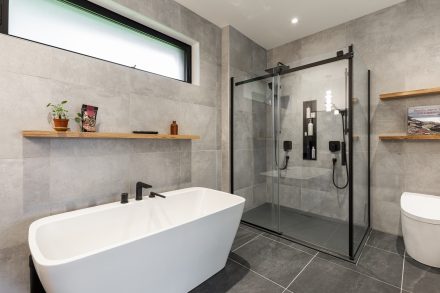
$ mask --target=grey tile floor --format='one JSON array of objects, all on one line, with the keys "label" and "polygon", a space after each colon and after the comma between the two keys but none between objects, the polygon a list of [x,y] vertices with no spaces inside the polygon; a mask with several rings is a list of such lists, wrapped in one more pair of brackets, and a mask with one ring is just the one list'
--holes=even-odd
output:
[{"label": "grey tile floor", "polygon": [[428,267],[417,262],[406,254],[402,238],[372,230],[356,265],[313,250],[303,246],[263,232],[245,225],[240,225],[227,263],[225,268],[192,291],[191,293],[207,292],[211,293],[224,292],[257,292],[329,293],[400,292],[427,293],[440,293],[440,269]]},{"label": "grey tile floor", "polygon": [[[337,252],[343,255],[348,255],[349,231],[349,227],[348,222],[341,221],[329,218],[283,206],[280,206],[280,225],[279,229],[286,235],[296,239],[300,239],[304,241],[329,250]],[[274,209],[270,203],[265,203],[244,213],[243,220],[250,223],[273,230],[277,230],[278,216],[278,209]],[[354,241],[355,245],[359,245],[362,240],[367,228],[359,226],[354,226]]]}]

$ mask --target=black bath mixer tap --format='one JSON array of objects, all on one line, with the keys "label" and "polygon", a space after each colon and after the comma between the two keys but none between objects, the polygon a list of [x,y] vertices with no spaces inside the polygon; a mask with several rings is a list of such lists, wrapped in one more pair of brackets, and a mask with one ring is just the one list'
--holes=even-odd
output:
[{"label": "black bath mixer tap", "polygon": [[137,182],[136,185],[136,200],[142,200],[142,194],[143,188],[147,189],[152,188],[152,186],[148,184],[141,182]]}]

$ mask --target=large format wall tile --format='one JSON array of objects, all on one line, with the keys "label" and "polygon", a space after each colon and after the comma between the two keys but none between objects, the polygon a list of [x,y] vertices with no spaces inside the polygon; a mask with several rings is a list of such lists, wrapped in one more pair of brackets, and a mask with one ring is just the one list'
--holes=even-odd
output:
[{"label": "large format wall tile", "polygon": [[130,168],[129,161],[129,155],[115,155],[111,156],[95,156],[73,157],[52,157],[50,164],[50,196],[52,201],[67,201],[90,196],[110,196],[119,194],[128,190],[128,173]]},{"label": "large format wall tile", "polygon": [[193,146],[194,150],[215,150],[217,147],[217,137],[216,133],[217,127],[217,120],[216,115],[218,114],[215,108],[196,104],[182,103],[179,110],[180,114],[179,132],[183,134],[187,133],[190,134],[197,134],[201,136],[200,140],[193,141]]},{"label": "large format wall tile", "polygon": [[214,164],[207,163],[217,160],[217,151],[196,151],[191,154],[191,181],[193,186],[206,187],[211,188],[218,189],[217,178],[217,170]]},{"label": "large format wall tile", "polygon": [[0,267],[0,291],[3,292],[14,293],[18,293],[29,292],[29,278],[28,263],[29,249],[27,244],[23,244],[13,247],[4,249],[0,249],[0,263],[2,264]]}]

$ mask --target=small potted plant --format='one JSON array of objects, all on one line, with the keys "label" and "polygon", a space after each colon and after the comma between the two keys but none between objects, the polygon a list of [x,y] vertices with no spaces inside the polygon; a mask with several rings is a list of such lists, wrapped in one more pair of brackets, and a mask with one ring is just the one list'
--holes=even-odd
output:
[{"label": "small potted plant", "polygon": [[65,100],[58,104],[53,104],[51,103],[47,104],[47,107],[51,107],[51,112],[53,119],[53,126],[56,131],[67,131],[68,127],[69,120],[68,116],[68,112],[69,111],[64,108],[65,105],[68,101]]}]

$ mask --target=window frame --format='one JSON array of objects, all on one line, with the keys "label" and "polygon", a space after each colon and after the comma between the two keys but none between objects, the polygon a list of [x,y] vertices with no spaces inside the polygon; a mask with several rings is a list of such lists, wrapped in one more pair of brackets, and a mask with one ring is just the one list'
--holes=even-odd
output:
[{"label": "window frame", "polygon": [[[184,69],[185,73],[184,80],[177,79],[163,75],[162,76],[192,84],[192,46],[140,23],[101,6],[86,0],[56,0],[76,7],[96,15],[117,23],[120,25],[134,29],[165,43],[170,44],[180,49],[184,52]],[[0,33],[9,35],[8,27],[9,5],[9,0],[0,0]],[[37,43],[82,55],[127,67],[158,75],[160,74],[141,69],[135,68],[122,64],[92,56],[86,55],[81,53],[66,49],[35,41],[26,39],[26,40]],[[11,34],[10,36],[21,38]]]}]

